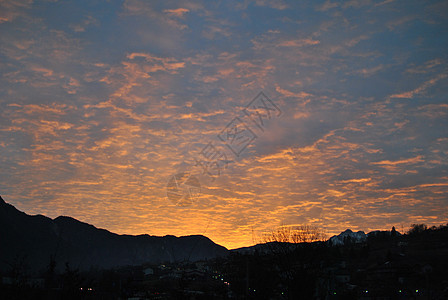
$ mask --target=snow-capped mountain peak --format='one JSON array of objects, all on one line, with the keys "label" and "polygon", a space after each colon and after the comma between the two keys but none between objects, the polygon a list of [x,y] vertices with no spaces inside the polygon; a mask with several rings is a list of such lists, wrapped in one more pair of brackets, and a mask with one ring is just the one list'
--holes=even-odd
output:
[{"label": "snow-capped mountain peak", "polygon": [[367,236],[363,231],[353,232],[352,230],[348,229],[343,232],[330,238],[328,242],[332,245],[343,245],[350,242],[353,243],[362,243],[366,241],[367,237]]}]

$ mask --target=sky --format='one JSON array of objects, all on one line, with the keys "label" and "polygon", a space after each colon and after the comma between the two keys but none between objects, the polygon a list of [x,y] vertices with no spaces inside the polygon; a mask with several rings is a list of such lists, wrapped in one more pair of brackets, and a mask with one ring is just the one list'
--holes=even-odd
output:
[{"label": "sky", "polygon": [[448,222],[448,1],[379,0],[321,1],[247,0],[243,1],[150,1],[136,0],[114,1],[0,0],[0,193],[5,201],[30,214],[42,214],[52,218],[67,215],[119,234],[182,235],[203,234],[229,249],[254,244],[265,233],[280,225],[311,225],[319,227],[330,236],[346,229],[369,231],[395,228],[405,232],[413,222],[439,226]]}]

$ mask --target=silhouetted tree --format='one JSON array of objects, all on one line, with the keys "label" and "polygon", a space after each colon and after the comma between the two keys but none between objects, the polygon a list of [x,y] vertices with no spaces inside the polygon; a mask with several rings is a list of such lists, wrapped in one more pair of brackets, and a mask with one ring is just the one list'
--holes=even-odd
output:
[{"label": "silhouetted tree", "polygon": [[408,232],[409,235],[418,234],[423,232],[427,230],[427,225],[425,224],[412,224],[410,230]]},{"label": "silhouetted tree", "polygon": [[79,297],[79,289],[81,286],[81,282],[82,282],[80,274],[78,269],[72,269],[69,264],[68,261],[65,265],[65,270],[62,276],[63,291],[62,291],[64,300],[65,299],[78,299]]},{"label": "silhouetted tree", "polygon": [[391,232],[391,236],[394,237],[398,234],[397,233],[395,228],[393,225]]},{"label": "silhouetted tree", "polygon": [[321,228],[311,225],[290,226],[282,225],[281,226],[264,235],[261,240],[266,246],[268,251],[271,255],[277,269],[278,277],[284,285],[284,289],[285,295],[288,295],[290,299],[305,298],[311,298],[314,290],[316,279],[312,273],[304,266],[313,260],[313,250],[307,246],[312,246],[311,242],[326,241],[326,235]]},{"label": "silhouetted tree", "polygon": [[55,284],[55,280],[56,272],[55,273],[56,265],[56,261],[53,255],[51,255],[50,258],[50,260],[45,273],[45,286],[48,290],[49,289],[53,288]]},{"label": "silhouetted tree", "polygon": [[307,225],[291,226],[281,225],[281,226],[265,235],[262,239],[263,243],[275,242],[282,243],[309,243],[319,241],[326,241],[326,235],[323,230],[316,226],[311,225]]}]

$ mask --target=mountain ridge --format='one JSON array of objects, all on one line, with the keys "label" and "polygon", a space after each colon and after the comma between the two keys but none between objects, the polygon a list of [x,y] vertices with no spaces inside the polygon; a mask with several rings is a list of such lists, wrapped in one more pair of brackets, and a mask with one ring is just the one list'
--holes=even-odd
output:
[{"label": "mountain ridge", "polygon": [[193,261],[208,259],[228,255],[228,250],[224,247],[213,242],[210,238],[200,235],[183,236],[179,237],[168,235],[162,237],[145,234],[137,235],[117,234],[81,221],[69,216],[60,216],[52,219],[43,215],[29,215],[17,209],[12,204],[6,203],[0,195],[0,260],[0,270],[7,270],[13,268],[19,262],[26,265],[32,270],[36,271],[45,269],[53,259],[61,269],[65,264],[81,269],[98,268],[112,268],[130,265],[140,265],[146,263],[156,264],[166,262]]}]

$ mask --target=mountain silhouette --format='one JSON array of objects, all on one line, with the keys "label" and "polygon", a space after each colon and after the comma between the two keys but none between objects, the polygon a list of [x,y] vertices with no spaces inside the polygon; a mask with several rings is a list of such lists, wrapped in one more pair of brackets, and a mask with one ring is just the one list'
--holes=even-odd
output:
[{"label": "mountain silhouette", "polygon": [[52,219],[42,215],[32,216],[18,210],[13,205],[6,203],[0,196],[0,270],[10,270],[20,265],[34,271],[46,269],[52,259],[56,264],[57,268],[64,268],[67,263],[73,268],[84,270],[92,268],[112,268],[131,265],[140,265],[145,263],[156,264],[166,262],[194,261],[214,258],[227,255],[228,251],[225,247],[216,244],[207,237],[200,235],[177,237],[168,235],[163,237],[144,235],[119,235],[66,216],[62,216]]}]

